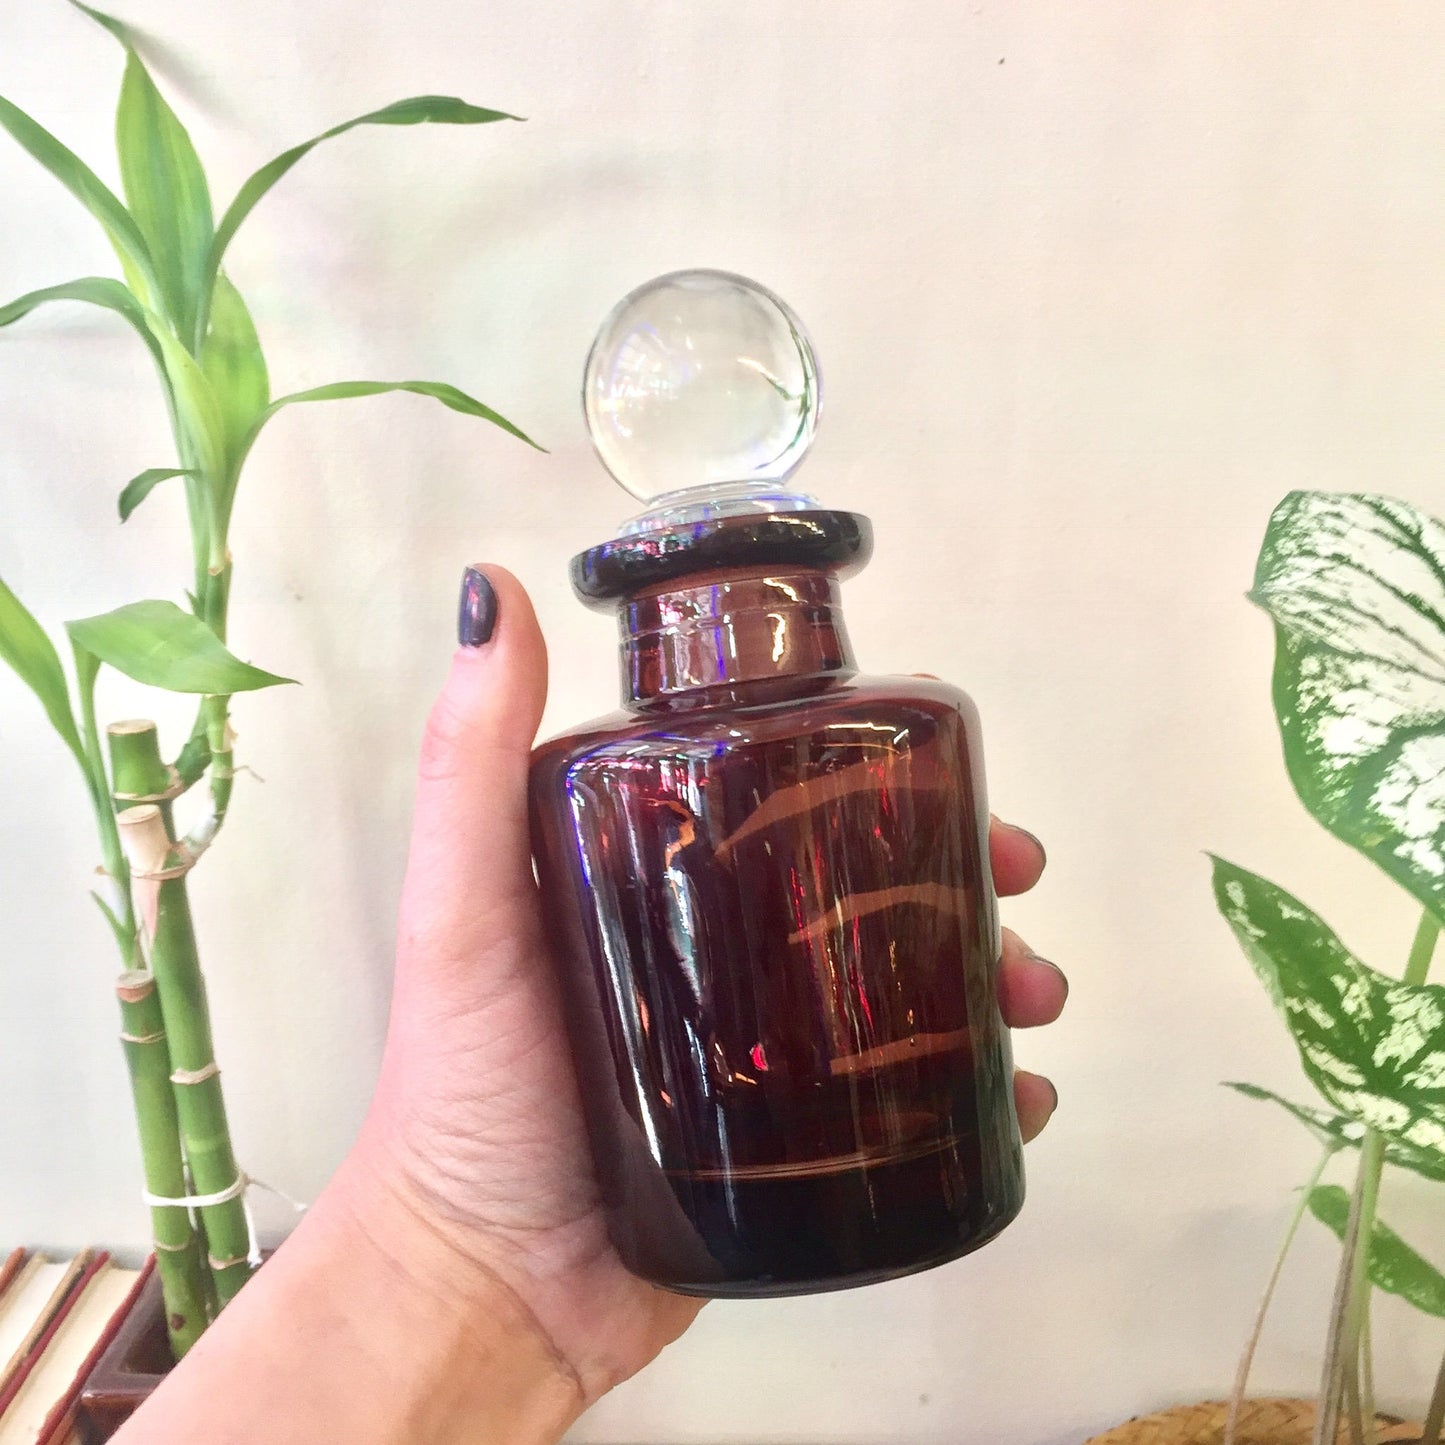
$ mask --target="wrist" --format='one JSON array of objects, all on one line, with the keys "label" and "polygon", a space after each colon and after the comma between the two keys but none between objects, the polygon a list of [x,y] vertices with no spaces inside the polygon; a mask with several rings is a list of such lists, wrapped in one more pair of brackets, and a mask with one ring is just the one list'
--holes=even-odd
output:
[{"label": "wrist", "polygon": [[406,1439],[483,1441],[493,1439],[519,1445],[558,1440],[584,1407],[583,1392],[575,1374],[520,1296],[455,1239],[362,1144],[353,1152],[315,1206],[316,1224],[327,1236],[316,1252],[347,1261],[340,1274],[357,1293],[354,1326],[373,1359],[391,1361],[389,1389],[402,1377],[413,1381],[418,1414]]},{"label": "wrist", "polygon": [[348,1160],[291,1237],[244,1288],[124,1431],[126,1445],[205,1439],[212,1445],[307,1445],[315,1439],[342,1439],[360,1445],[554,1445],[584,1407],[578,1382],[519,1298],[437,1234],[369,1168],[364,1157]]}]

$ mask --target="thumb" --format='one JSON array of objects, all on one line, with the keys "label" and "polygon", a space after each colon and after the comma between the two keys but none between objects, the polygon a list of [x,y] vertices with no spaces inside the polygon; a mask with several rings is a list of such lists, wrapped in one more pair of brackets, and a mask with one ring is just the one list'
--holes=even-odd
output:
[{"label": "thumb", "polygon": [[527,782],[530,752],[546,697],[547,665],[545,645],[529,598],[519,581],[501,567],[477,566],[464,573],[459,620],[460,645],[427,722],[418,771],[413,829],[399,928],[398,985],[418,969],[473,970],[488,952],[511,949],[535,928],[537,909],[528,835]]}]

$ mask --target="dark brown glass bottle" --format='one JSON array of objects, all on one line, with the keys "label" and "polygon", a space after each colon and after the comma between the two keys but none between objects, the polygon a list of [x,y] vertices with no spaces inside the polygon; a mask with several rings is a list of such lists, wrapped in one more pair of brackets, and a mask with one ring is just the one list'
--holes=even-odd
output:
[{"label": "dark brown glass bottle", "polygon": [[856,514],[809,509],[785,514],[727,516],[624,536],[575,559],[573,584],[589,604],[616,607],[622,628],[623,709],[537,749],[530,782],[534,845],[612,1237],[629,1269],[674,1291],[711,1296],[777,1296],[865,1284],[937,1265],[984,1244],[1018,1214],[1024,1191],[1009,1045],[994,996],[998,941],[977,715],[966,695],[937,681],[858,675],[840,611],[838,579],[867,562],[872,530]]}]

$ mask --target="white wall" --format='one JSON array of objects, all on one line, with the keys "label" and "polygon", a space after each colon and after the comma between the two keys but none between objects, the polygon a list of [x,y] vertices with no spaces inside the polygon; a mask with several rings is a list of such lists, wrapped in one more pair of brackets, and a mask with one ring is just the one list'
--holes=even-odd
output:
[{"label": "white wall", "polygon": [[[1029,1150],[1031,1203],[1007,1237],[971,1261],[870,1291],[774,1303],[711,1305],[691,1336],[577,1427],[586,1441],[957,1441],[1061,1445],[1147,1407],[1224,1393],[1289,1198],[1314,1151],[1283,1119],[1219,1091],[1218,1079],[1247,1077],[1304,1095],[1290,1047],[1209,900],[1206,846],[1293,887],[1384,968],[1404,959],[1414,910],[1305,817],[1284,781],[1270,709],[1268,625],[1242,599],[1268,510],[1290,486],[1383,489],[1440,511],[1445,202],[1440,163],[1444,18],[1436,5],[1047,3],[418,0],[408,6],[336,0],[114,0],[159,39],[220,194],[287,143],[404,93],[453,93],[530,116],[526,126],[358,133],[316,153],[263,203],[231,255],[283,391],[343,377],[445,376],[507,411],[552,448],[538,457],[479,424],[410,397],[298,409],[273,426],[250,466],[235,535],[237,649],[307,684],[238,702],[242,754],[267,783],[243,780],[221,852],[195,880],[222,1058],[246,1167],[298,1196],[317,1192],[359,1123],[378,1056],[417,730],[450,648],[456,580],[468,560],[500,560],[531,586],[554,650],[552,729],[611,705],[611,627],[570,600],[564,563],[629,510],[589,455],[576,399],[593,326],[624,290],[662,269],[708,263],[751,273],[786,295],[815,333],[829,399],[808,485],[876,518],[877,560],[848,591],[855,644],[875,669],[947,673],[975,693],[986,719],[995,806],[1048,839],[1046,882],[1006,916],[1074,979],[1067,1023],[1019,1042],[1020,1060],[1055,1076],[1064,1101],[1047,1137]],[[0,676],[0,1018],[0,1244],[141,1243],[146,1235],[111,1000],[109,942],[83,893],[94,858],[80,791],[27,694]],[[156,496],[122,532],[112,518],[118,485],[171,455],[145,356],[118,324],[56,309],[0,336],[0,570],[50,625],[178,585],[179,499]],[[33,0],[0,13],[0,89],[100,164],[120,68],[113,44],[57,0]],[[0,288],[7,295],[114,264],[77,205],[8,142],[0,145]],[[1261,1389],[1311,1390],[1332,1254],[1311,1224],[1259,1362]],[[1445,1332],[1386,1301],[1377,1314],[1384,1396],[1419,1409]],[[1437,1199],[1401,1184],[1387,1202],[1398,1226],[1442,1255]],[[106,711],[123,716],[138,703],[115,685]]]}]

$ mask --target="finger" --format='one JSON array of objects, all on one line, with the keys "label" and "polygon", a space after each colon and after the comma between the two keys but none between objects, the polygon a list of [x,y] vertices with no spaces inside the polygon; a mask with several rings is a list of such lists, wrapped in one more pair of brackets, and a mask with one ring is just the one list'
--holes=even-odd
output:
[{"label": "finger", "polygon": [[997,978],[997,990],[1000,1009],[1005,1023],[1011,1028],[1028,1028],[1052,1023],[1060,1016],[1068,996],[1068,979],[1057,965],[1034,954],[1012,930],[1004,928],[1001,957]]},{"label": "finger", "polygon": [[1022,1141],[1027,1143],[1036,1138],[1050,1120],[1057,1107],[1058,1101],[1057,1091],[1051,1081],[1042,1076],[1020,1070],[1015,1073],[1014,1084],[1015,1100]]},{"label": "finger", "polygon": [[532,606],[521,584],[503,569],[487,566],[467,569],[463,584],[458,647],[426,725],[418,771],[413,828],[402,906],[400,967],[420,955],[439,961],[479,960],[535,918],[535,895],[527,827],[527,778],[531,748],[546,695],[546,651]]},{"label": "finger", "polygon": [[1035,836],[1025,830],[991,816],[989,843],[996,892],[1001,896],[1015,895],[1028,891],[1036,884],[1046,865],[1046,855],[1043,846]]}]

